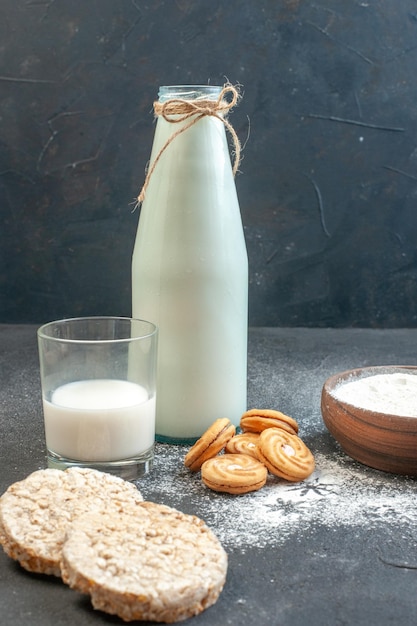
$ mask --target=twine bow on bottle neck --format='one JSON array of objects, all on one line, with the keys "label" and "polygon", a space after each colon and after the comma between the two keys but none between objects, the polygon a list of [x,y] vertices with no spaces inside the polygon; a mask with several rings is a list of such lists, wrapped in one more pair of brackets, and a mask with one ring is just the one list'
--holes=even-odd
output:
[{"label": "twine bow on bottle neck", "polygon": [[[227,113],[235,106],[239,98],[239,92],[233,85],[227,84],[223,88],[216,100],[199,99],[191,100],[187,100],[180,98],[174,98],[162,103],[158,101],[154,102],[154,111],[156,116],[161,116],[168,122],[174,124],[189,121],[170,136],[157,155],[151,167],[147,172],[143,186],[137,199],[138,205],[143,202],[150,179],[161,156],[174,139],[194,125],[201,119],[206,116],[214,117],[222,122],[231,135],[233,142],[235,156],[233,166],[233,175],[235,175],[239,166],[241,155],[241,147],[239,139],[233,127],[226,118]],[[231,93],[231,100],[224,99]]]}]

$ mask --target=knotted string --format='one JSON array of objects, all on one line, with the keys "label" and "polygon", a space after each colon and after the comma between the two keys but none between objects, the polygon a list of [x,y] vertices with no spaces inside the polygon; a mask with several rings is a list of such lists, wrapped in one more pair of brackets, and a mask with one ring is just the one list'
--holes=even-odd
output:
[{"label": "knotted string", "polygon": [[[236,87],[226,83],[216,101],[203,99],[187,100],[180,98],[174,98],[162,103],[158,101],[154,102],[154,111],[156,116],[162,116],[167,122],[175,124],[189,120],[189,122],[172,134],[160,150],[155,159],[151,167],[147,172],[143,186],[137,200],[138,204],[142,203],[151,177],[160,158],[164,152],[176,137],[186,131],[201,119],[206,116],[211,116],[216,118],[222,122],[230,133],[233,141],[235,157],[233,167],[233,175],[235,175],[239,166],[241,155],[241,147],[239,139],[233,127],[227,119],[222,114],[226,115],[236,104],[239,98],[239,93]],[[224,99],[229,93],[232,97],[230,101]]]}]

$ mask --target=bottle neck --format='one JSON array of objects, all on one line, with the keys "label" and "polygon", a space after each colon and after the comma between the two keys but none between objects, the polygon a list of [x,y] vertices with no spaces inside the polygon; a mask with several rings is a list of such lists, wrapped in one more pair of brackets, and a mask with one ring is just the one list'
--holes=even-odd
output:
[{"label": "bottle neck", "polygon": [[160,86],[158,94],[159,102],[163,103],[172,99],[193,100],[209,100],[216,101],[218,98],[222,90],[222,86],[202,85],[176,85],[174,86]]}]

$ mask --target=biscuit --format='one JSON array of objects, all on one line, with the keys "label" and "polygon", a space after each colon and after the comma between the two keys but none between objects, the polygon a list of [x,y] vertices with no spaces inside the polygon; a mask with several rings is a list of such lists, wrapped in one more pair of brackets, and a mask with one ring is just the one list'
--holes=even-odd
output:
[{"label": "biscuit", "polygon": [[186,455],[184,461],[185,466],[192,471],[198,471],[206,460],[216,455],[224,448],[227,443],[235,434],[236,430],[234,425],[226,418],[219,418],[213,423],[195,443],[190,449]]},{"label": "biscuit", "polygon": [[259,433],[244,432],[234,436],[228,441],[225,447],[225,453],[242,454],[246,454],[255,458],[258,459],[257,452],[257,446],[259,439]]},{"label": "biscuit", "polygon": [[208,487],[216,491],[224,492],[232,494],[242,494],[258,490],[266,484],[267,474],[267,469],[264,464],[252,457],[244,454],[233,454],[225,453],[225,454],[209,459],[201,466],[201,475],[203,483]]},{"label": "biscuit", "polygon": [[240,421],[240,426],[243,432],[253,432],[260,433],[265,429],[274,427],[282,429],[292,434],[298,434],[298,424],[296,420],[291,417],[286,415],[282,412],[270,409],[252,409],[242,414]]},{"label": "biscuit", "polygon": [[201,519],[191,515],[187,515],[163,505],[145,502],[139,515],[135,507],[128,505],[118,514],[92,512],[78,518],[69,529],[62,553],[62,573],[64,582],[77,591],[90,595],[94,608],[119,617],[125,621],[142,620],[172,623],[196,615],[216,602],[226,580],[227,568],[227,555],[217,538]]},{"label": "biscuit", "polygon": [[122,509],[126,501],[138,505],[143,499],[135,485],[115,476],[94,470],[73,467],[64,471],[55,469],[47,469],[35,471],[22,481],[12,484],[0,498],[0,542],[8,555],[19,562],[22,567],[31,572],[60,576],[60,563],[62,546],[68,526],[81,514],[93,510]]},{"label": "biscuit", "polygon": [[300,481],[306,478],[313,472],[315,465],[313,454],[301,439],[297,435],[293,435],[277,428],[271,428],[263,431],[260,436],[258,448],[258,454],[260,459],[271,473],[286,480],[295,482]]}]

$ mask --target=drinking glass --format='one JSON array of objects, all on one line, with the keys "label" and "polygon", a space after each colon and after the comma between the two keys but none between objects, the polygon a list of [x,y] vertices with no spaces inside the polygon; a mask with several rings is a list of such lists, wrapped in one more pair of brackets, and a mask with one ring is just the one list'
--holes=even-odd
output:
[{"label": "drinking glass", "polygon": [[41,383],[48,467],[63,469],[73,466],[89,467],[115,474],[133,481],[151,470],[154,455],[157,341],[158,332],[155,325],[144,320],[121,317],[81,317],[50,322],[40,327],[38,333]]}]

